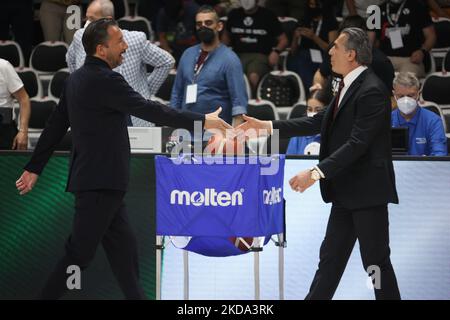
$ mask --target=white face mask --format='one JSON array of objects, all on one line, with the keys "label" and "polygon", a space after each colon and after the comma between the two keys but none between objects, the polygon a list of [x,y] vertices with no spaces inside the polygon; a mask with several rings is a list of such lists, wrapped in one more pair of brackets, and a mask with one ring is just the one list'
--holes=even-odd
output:
[{"label": "white face mask", "polygon": [[312,117],[316,115],[318,113],[316,112],[307,112],[307,117]]},{"label": "white face mask", "polygon": [[244,10],[248,11],[252,9],[256,6],[256,0],[240,0],[241,6],[242,6]]},{"label": "white face mask", "polygon": [[410,97],[406,96],[399,99],[397,99],[397,105],[399,109],[403,114],[408,115],[410,114],[416,109],[417,105],[417,101]]},{"label": "white face mask", "polygon": [[90,20],[86,20],[85,25],[84,23],[84,28],[85,28],[92,22]]}]

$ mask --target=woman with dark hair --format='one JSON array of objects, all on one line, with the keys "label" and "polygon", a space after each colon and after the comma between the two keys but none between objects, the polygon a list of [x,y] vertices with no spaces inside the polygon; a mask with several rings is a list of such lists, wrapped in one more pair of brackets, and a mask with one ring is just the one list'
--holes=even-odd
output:
[{"label": "woman with dark hair", "polygon": [[[290,139],[286,154],[299,155],[318,155],[320,148],[320,134],[316,134],[318,135],[308,136],[294,137]],[[316,90],[311,92],[309,97],[307,101],[307,116],[312,117],[321,111],[330,103],[331,97],[327,90],[320,89],[322,90]]]}]

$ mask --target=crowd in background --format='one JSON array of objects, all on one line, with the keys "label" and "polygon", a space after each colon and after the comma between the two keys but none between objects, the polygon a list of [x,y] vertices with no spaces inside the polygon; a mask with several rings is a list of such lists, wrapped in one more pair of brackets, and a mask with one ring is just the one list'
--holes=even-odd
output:
[{"label": "crowd in background", "polygon": [[[186,78],[191,68],[200,67],[208,58],[217,60],[203,89],[199,83],[197,106],[194,110],[208,112],[212,111],[198,106],[204,97],[204,101],[218,100],[226,107],[224,118],[230,123],[238,116],[246,113],[246,100],[256,97],[256,91],[262,77],[273,70],[284,69],[297,73],[308,93],[308,116],[313,116],[319,109],[327,106],[339,81],[339,75],[333,73],[328,52],[344,27],[358,27],[366,30],[373,44],[372,68],[393,95],[393,107],[399,107],[392,126],[412,126],[421,114],[411,100],[405,101],[404,97],[418,100],[420,89],[420,80],[426,76],[426,59],[436,42],[436,35],[432,18],[450,18],[450,1],[440,0],[340,0],[134,0],[111,0],[114,10],[109,14],[99,14],[117,19],[129,15],[138,15],[146,18],[150,23],[155,36],[151,44],[134,33],[124,33],[125,38],[132,48],[144,48],[118,70],[133,88],[147,98],[154,95],[172,68],[179,71],[172,93],[171,103],[174,107],[187,108],[183,99],[187,85]],[[0,40],[14,40],[20,45],[27,65],[33,47],[43,41],[63,41],[70,45],[66,61],[71,72],[80,67],[85,57],[81,43],[83,26],[95,17],[89,15],[89,1],[75,0],[1,0],[0,5]],[[414,154],[447,155],[445,133],[434,117],[423,110],[430,120],[418,130],[413,126],[409,132],[421,131],[420,139],[412,137],[410,150],[419,150]],[[222,44],[231,49],[232,53],[225,51],[215,57],[202,47],[197,47],[200,41],[198,30],[205,27],[213,30],[217,35],[216,48]],[[367,7],[373,4],[379,5],[381,12],[381,28],[371,30],[366,28]],[[213,21],[213,26],[196,22],[199,9],[209,5],[216,13],[220,21]],[[310,141],[320,143],[320,136],[293,140],[289,144],[288,152],[303,154]],[[82,14],[81,30],[68,28],[68,20],[72,18],[66,9],[72,5],[80,6]],[[0,91],[18,98],[17,79],[10,70],[3,73],[4,82],[15,83],[14,88]],[[238,73],[245,73],[250,89],[248,93],[241,90],[245,85]],[[292,18],[293,26],[286,30],[282,17]],[[27,123],[18,125],[18,134],[27,131]],[[141,126],[145,125],[137,119],[130,119],[130,125]],[[412,95],[404,94],[405,87],[415,90]],[[439,148],[421,146],[439,142]],[[24,136],[19,138],[14,145],[23,145]],[[20,104],[28,107],[22,92]],[[223,72],[224,82],[214,82]],[[152,70],[150,77],[144,65],[150,65]],[[11,103],[5,99],[0,101],[0,106]],[[23,119],[29,117],[29,111],[23,111]],[[218,97],[218,92],[225,93],[225,97]],[[230,66],[233,71],[222,70]],[[196,51],[188,50],[194,46]],[[231,102],[227,105],[227,96]]]}]

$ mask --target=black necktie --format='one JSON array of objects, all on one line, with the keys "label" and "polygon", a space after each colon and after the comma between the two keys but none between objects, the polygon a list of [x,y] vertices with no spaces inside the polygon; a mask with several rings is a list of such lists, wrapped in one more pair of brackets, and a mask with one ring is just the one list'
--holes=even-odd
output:
[{"label": "black necktie", "polygon": [[333,112],[333,118],[334,120],[336,116],[339,109],[339,103],[341,92],[344,86],[344,80],[342,79],[339,84],[338,90],[336,95],[335,98],[336,98],[335,100]]}]

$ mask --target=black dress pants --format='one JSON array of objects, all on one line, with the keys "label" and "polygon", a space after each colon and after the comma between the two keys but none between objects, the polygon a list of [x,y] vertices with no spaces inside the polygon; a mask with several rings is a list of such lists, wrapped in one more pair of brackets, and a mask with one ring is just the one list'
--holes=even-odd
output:
[{"label": "black dress pants", "polygon": [[334,202],[333,204],[327,227],[326,234],[320,249],[320,262],[306,299],[312,299],[327,300],[332,298],[337,288],[357,238],[358,239],[363,266],[366,271],[372,266],[379,268],[380,286],[374,285],[375,299],[400,299],[400,295],[395,274],[390,259],[388,214],[387,205],[355,210],[349,210]]},{"label": "black dress pants", "polygon": [[129,224],[124,201],[125,191],[101,190],[98,191],[87,191],[75,193],[75,212],[71,234],[66,243],[64,257],[59,261],[41,293],[40,299],[58,299],[68,290],[66,281],[71,274],[67,274],[67,268],[73,264],[84,270],[94,258],[98,246],[102,243],[114,275],[126,299],[145,299],[145,294],[139,283],[139,273],[137,243]]}]

